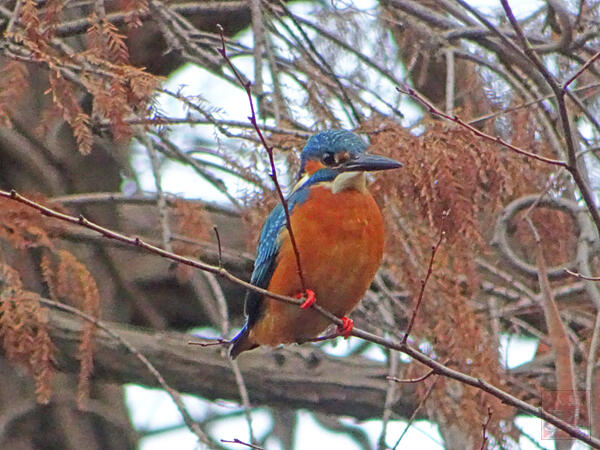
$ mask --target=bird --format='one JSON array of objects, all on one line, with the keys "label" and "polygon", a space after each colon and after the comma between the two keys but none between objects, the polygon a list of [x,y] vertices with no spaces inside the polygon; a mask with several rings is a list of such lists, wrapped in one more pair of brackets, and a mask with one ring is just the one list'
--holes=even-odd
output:
[{"label": "bird", "polygon": [[263,345],[274,347],[281,344],[302,343],[315,338],[331,324],[330,320],[310,307],[315,303],[342,319],[343,326],[338,327],[338,333],[348,338],[354,323],[346,317],[357,305],[369,287],[381,263],[384,245],[384,229],[381,211],[367,188],[366,172],[394,169],[403,166],[400,162],[386,157],[366,153],[368,145],[355,133],[342,129],[333,129],[317,133],[308,139],[300,155],[300,168],[297,181],[286,200],[292,230],[302,269],[302,280],[298,272],[296,255],[286,224],[285,210],[281,202],[276,206],[265,221],[259,237],[251,284],[278,294],[305,299],[301,306],[266,297],[256,291],[247,290],[245,301],[246,324],[232,340],[229,353],[233,360],[241,353]]}]

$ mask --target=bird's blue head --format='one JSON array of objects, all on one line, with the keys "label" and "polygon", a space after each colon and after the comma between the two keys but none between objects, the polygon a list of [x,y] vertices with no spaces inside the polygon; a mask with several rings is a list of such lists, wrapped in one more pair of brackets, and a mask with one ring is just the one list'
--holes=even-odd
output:
[{"label": "bird's blue head", "polygon": [[339,173],[346,172],[360,172],[392,169],[402,167],[401,163],[389,158],[365,153],[367,145],[359,136],[352,132],[345,130],[326,130],[310,137],[301,153],[301,160],[300,177],[306,174],[311,175],[322,169],[328,169]]}]

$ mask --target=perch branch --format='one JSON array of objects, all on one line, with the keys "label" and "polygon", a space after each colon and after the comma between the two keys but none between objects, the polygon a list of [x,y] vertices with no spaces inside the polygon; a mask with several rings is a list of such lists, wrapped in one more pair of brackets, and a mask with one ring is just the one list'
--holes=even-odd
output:
[{"label": "perch branch", "polygon": [[[405,343],[396,343],[374,334],[354,327],[351,335],[392,350],[400,351],[432,369],[438,374],[458,381],[486,392],[499,399],[506,404],[537,417],[551,424],[576,439],[600,450],[600,439],[593,438],[583,431],[552,414],[540,407],[536,407],[491,384],[482,378],[474,377],[448,367],[409,345]],[[186,257],[169,252],[145,242],[138,237],[130,237],[101,226],[86,219],[82,216],[76,217],[53,210],[23,196],[13,190],[9,192],[0,190],[0,197],[21,203],[37,210],[44,215],[93,230],[101,234],[107,238],[117,240],[143,249],[168,259],[212,273],[229,280],[247,289],[252,290],[270,298],[299,306],[303,301],[295,298],[277,294],[261,288],[236,277],[221,267],[210,265],[195,259]],[[337,325],[343,325],[342,320],[337,317],[330,312],[315,304],[313,309]]]}]

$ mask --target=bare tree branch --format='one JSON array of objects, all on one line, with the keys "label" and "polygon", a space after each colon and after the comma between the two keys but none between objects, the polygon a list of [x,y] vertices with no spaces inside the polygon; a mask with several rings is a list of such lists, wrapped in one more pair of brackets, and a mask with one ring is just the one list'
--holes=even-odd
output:
[{"label": "bare tree branch", "polygon": [[[542,419],[548,422],[569,435],[596,448],[600,448],[600,440],[591,437],[583,431],[541,408],[537,408],[480,378],[474,377],[448,367],[405,343],[398,344],[364,330],[353,328],[351,335],[385,347],[389,349],[402,352],[434,370],[435,374],[442,375],[486,392],[501,400],[505,403]],[[141,241],[138,237],[132,238],[93,223],[81,216],[77,218],[50,209],[19,194],[15,191],[7,192],[0,190],[0,197],[21,203],[38,210],[42,214],[91,229],[100,233],[107,238],[114,239],[145,249],[163,257],[221,276],[242,286],[260,293],[273,299],[300,306],[303,302],[295,298],[279,295],[257,287],[234,276],[221,267],[212,266],[194,259],[180,256],[166,251]],[[312,308],[337,325],[343,325],[342,320],[316,304]]]}]

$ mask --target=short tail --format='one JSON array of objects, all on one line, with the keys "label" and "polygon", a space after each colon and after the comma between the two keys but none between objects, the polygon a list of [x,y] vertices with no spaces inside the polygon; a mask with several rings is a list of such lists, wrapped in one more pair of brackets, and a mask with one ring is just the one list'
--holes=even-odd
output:
[{"label": "short tail", "polygon": [[232,344],[229,351],[229,354],[232,359],[235,359],[241,353],[245,351],[253,349],[259,346],[250,339],[248,325],[246,324],[242,330],[231,340]]}]

